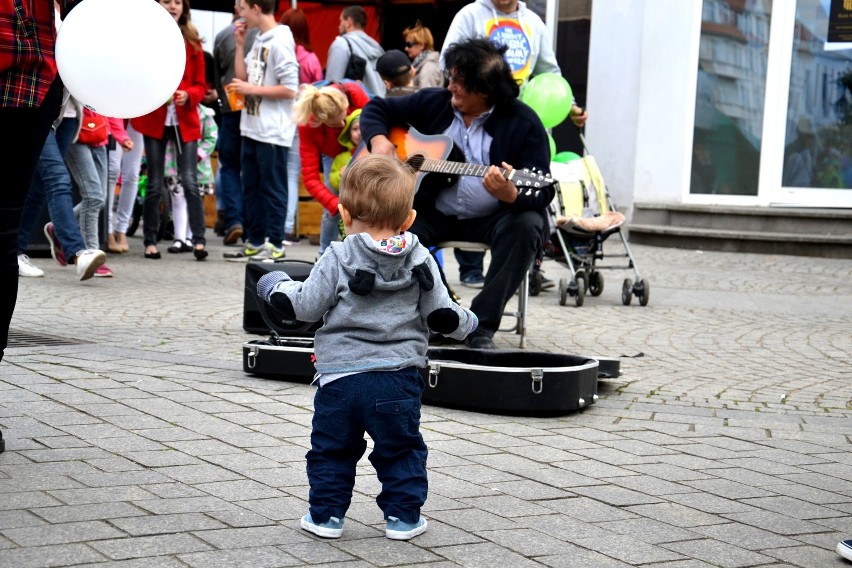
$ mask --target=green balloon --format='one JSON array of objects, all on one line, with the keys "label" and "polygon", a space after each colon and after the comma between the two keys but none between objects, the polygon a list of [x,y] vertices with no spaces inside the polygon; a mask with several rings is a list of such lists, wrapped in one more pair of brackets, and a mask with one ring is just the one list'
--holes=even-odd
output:
[{"label": "green balloon", "polygon": [[553,73],[547,73],[536,76],[523,87],[519,99],[532,108],[540,118],[545,128],[553,128],[565,120],[568,116],[574,100],[572,90],[568,82],[560,75]]},{"label": "green balloon", "polygon": [[548,134],[548,138],[549,142],[551,158],[552,160],[557,153],[556,150],[556,145],[555,141],[552,136],[553,135]]},{"label": "green balloon", "polygon": [[573,152],[569,151],[562,151],[564,152],[559,152],[551,159],[555,162],[560,163],[567,163],[576,160],[581,159],[581,156]]}]

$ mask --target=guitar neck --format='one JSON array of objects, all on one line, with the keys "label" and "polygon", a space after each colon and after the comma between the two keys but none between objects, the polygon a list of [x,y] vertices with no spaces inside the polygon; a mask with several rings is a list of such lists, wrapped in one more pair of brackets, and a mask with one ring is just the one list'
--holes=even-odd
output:
[{"label": "guitar neck", "polygon": [[[419,167],[419,171],[442,173],[467,176],[480,177],[484,177],[489,166],[460,162],[430,159],[426,158]],[[497,168],[504,177],[509,177],[507,170],[501,168]]]}]

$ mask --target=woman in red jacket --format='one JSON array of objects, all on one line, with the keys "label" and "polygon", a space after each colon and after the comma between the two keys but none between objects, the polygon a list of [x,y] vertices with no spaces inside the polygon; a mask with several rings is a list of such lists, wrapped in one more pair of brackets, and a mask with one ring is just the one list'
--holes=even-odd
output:
[{"label": "woman in red jacket", "polygon": [[312,85],[303,85],[293,111],[295,120],[298,124],[299,150],[301,161],[303,181],[307,190],[324,208],[321,226],[319,255],[322,255],[329,244],[337,239],[339,232],[338,196],[335,192],[320,175],[320,159],[323,172],[330,172],[332,163],[336,155],[347,150],[337,139],[343,129],[346,117],[353,111],[364,107],[370,98],[357,82],[345,81],[318,88]]},{"label": "woman in red jacket", "polygon": [[178,149],[178,167],[182,185],[185,189],[195,258],[202,261],[209,255],[206,250],[204,208],[197,181],[197,144],[201,137],[201,129],[197,106],[207,92],[203,52],[200,37],[197,30],[190,20],[190,8],[188,0],[159,0],[160,4],[172,15],[179,26],[184,39],[186,52],[186,64],[181,81],[173,96],[166,104],[146,115],[131,120],[132,127],[143,135],[147,163],[148,181],[143,211],[145,258],[157,259],[161,257],[157,247],[157,237],[160,220],[160,201],[163,188],[166,143],[172,139]]}]

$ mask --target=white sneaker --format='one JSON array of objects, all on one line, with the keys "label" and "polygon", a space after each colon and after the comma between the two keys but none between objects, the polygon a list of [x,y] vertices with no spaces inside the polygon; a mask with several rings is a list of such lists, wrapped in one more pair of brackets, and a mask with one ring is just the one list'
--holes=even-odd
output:
[{"label": "white sneaker", "polygon": [[76,254],[76,258],[75,262],[77,273],[81,281],[87,280],[93,277],[96,270],[105,262],[106,256],[103,251],[96,249],[84,249]]},{"label": "white sneaker", "polygon": [[32,264],[29,258],[26,254],[21,254],[17,256],[18,262],[18,273],[20,277],[43,277],[45,272]]}]

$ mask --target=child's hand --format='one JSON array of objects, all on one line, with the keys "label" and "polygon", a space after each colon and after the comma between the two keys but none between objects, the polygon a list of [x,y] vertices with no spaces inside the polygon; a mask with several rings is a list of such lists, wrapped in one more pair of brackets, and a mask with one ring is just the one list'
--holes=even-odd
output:
[{"label": "child's hand", "polygon": [[127,139],[121,143],[121,148],[122,146],[123,151],[127,152],[133,149],[133,142],[131,139]]}]

